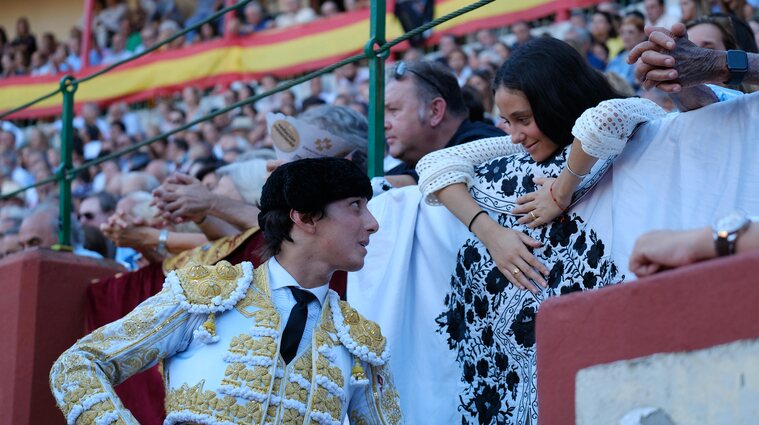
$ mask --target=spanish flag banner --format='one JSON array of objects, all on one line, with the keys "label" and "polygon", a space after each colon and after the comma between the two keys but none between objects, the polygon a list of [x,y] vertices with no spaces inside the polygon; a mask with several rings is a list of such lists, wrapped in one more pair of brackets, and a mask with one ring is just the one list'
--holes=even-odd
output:
[{"label": "spanish flag banner", "polygon": [[[92,102],[103,105],[119,100],[130,102],[143,100],[161,94],[169,93],[188,85],[203,87],[271,74],[284,77],[314,70],[331,64],[362,51],[369,37],[370,19],[368,9],[339,15],[290,28],[268,31],[235,38],[223,39],[175,50],[157,51],[117,67],[109,72],[80,84],[75,95],[75,106],[78,110],[83,104]],[[463,36],[479,29],[502,27],[519,20],[529,20],[564,13],[573,7],[586,7],[601,0],[499,0],[435,27],[432,41],[445,32]],[[0,113],[53,91],[58,87],[61,76],[42,76],[38,77],[18,77],[0,80]],[[60,114],[63,97],[59,94],[11,115],[9,119],[48,117]],[[443,16],[471,4],[471,0],[438,0],[435,9],[435,17]],[[404,34],[401,26],[390,10],[386,18],[386,39],[391,40]],[[102,66],[85,69],[74,77],[81,78],[98,71]]]}]

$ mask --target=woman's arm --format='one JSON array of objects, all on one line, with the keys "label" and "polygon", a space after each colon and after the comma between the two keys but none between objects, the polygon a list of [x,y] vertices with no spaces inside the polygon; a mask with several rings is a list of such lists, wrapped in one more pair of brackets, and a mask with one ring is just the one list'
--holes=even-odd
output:
[{"label": "woman's arm", "polygon": [[437,198],[444,205],[481,240],[490,252],[498,268],[507,279],[518,288],[527,289],[534,293],[538,290],[529,280],[530,279],[542,286],[546,287],[546,281],[540,274],[547,276],[550,271],[532,255],[528,248],[534,248],[541,247],[541,243],[520,232],[503,227],[487,214],[479,214],[483,209],[473,200],[465,184],[458,183],[446,187],[437,192]]},{"label": "woman's arm", "polygon": [[518,221],[533,228],[548,223],[557,217],[570,206],[573,193],[584,177],[588,175],[598,159],[605,159],[620,154],[637,126],[644,122],[660,118],[666,115],[665,111],[653,102],[645,99],[629,98],[606,100],[595,107],[587,110],[578,118],[571,132],[575,137],[566,163],[562,171],[556,179],[535,179],[541,188],[535,192],[520,197],[517,202],[521,205],[511,211],[517,214],[526,214]]},{"label": "woman's arm", "polygon": [[510,136],[483,139],[432,152],[421,159],[417,165],[416,169],[419,176],[419,186],[428,204],[435,205],[440,204],[436,193],[447,186],[458,183],[465,183],[467,188],[472,185],[475,167],[486,161],[494,158],[524,151],[521,145],[512,144]]}]

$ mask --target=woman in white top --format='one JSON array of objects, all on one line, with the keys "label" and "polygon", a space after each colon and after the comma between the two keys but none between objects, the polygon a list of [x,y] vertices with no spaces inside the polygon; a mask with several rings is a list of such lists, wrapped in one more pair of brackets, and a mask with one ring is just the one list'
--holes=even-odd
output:
[{"label": "woman in white top", "polygon": [[[639,99],[621,99],[602,76],[566,43],[550,38],[538,38],[521,48],[499,69],[494,80],[495,98],[509,136],[482,140],[432,153],[419,161],[420,187],[429,203],[442,203],[475,234],[460,248],[450,290],[445,299],[446,308],[437,319],[439,333],[445,336],[460,368],[462,389],[459,406],[463,423],[536,424],[537,413],[534,318],[540,303],[549,297],[614,284],[624,279],[606,250],[600,234],[575,210],[569,210],[579,183],[585,180],[578,196],[599,180],[603,167],[593,167],[599,158],[609,158],[620,153],[638,123],[665,115],[654,103]],[[584,179],[594,168],[594,175]]]}]

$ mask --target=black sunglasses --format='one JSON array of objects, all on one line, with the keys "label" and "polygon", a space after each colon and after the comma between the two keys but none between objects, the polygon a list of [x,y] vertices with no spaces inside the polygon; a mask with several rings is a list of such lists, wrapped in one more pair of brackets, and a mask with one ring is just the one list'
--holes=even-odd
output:
[{"label": "black sunglasses", "polygon": [[400,60],[395,67],[393,75],[396,80],[401,80],[408,71],[412,73],[432,87],[445,99],[444,91],[435,83],[431,80],[420,73],[412,69],[408,66],[406,62]]}]

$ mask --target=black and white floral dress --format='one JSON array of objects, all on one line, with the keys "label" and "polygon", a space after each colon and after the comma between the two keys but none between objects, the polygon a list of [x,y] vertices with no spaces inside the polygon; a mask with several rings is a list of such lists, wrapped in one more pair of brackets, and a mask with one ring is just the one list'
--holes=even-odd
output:
[{"label": "black and white floral dress", "polygon": [[463,423],[486,424],[534,424],[537,420],[535,337],[535,317],[541,303],[547,298],[575,291],[588,290],[619,282],[623,278],[606,254],[604,243],[593,229],[586,225],[582,217],[572,213],[563,215],[550,224],[534,230],[516,222],[519,217],[491,210],[494,204],[503,207],[523,195],[535,190],[532,179],[537,176],[557,176],[564,162],[566,150],[545,163],[535,163],[528,154],[513,155],[494,159],[480,166],[475,173],[476,180],[472,192],[475,198],[502,226],[523,232],[534,239],[543,242],[543,246],[532,251],[536,258],[549,268],[548,287],[534,295],[528,291],[515,288],[498,269],[484,245],[475,237],[468,239],[458,253],[455,272],[451,279],[451,290],[444,300],[447,308],[438,318],[439,332],[446,336],[450,349],[456,351],[465,390],[459,397]]}]

